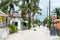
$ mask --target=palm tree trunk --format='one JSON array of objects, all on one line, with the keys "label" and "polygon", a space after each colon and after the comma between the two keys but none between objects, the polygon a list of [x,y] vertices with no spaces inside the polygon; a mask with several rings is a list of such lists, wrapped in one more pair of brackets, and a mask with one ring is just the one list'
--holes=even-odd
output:
[{"label": "palm tree trunk", "polygon": [[33,28],[34,26],[34,16],[32,16],[32,20],[31,20]]},{"label": "palm tree trunk", "polygon": [[31,14],[29,10],[28,15],[29,13],[28,22],[28,29],[32,28],[31,27]]}]

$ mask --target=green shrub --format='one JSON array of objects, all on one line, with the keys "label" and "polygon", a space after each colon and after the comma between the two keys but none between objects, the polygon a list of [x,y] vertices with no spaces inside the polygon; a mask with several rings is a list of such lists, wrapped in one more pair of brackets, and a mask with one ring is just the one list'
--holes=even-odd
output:
[{"label": "green shrub", "polygon": [[14,33],[18,31],[16,26],[14,25],[10,25],[12,24],[8,25],[8,27],[10,32],[11,33],[9,34]]},{"label": "green shrub", "polygon": [[52,20],[49,20],[48,24],[47,25],[48,28],[51,29]]}]

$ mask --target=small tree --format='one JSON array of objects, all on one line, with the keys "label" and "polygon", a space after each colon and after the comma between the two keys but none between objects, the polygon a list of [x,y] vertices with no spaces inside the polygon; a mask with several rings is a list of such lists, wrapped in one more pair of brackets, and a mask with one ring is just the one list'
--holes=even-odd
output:
[{"label": "small tree", "polygon": [[9,30],[10,34],[13,33],[17,32],[18,30],[16,26],[14,25],[10,25],[12,24],[8,25]]},{"label": "small tree", "polygon": [[45,18],[43,22],[44,27],[47,23],[47,26],[50,30],[52,22],[52,18],[51,15],[49,20],[48,17]]},{"label": "small tree", "polygon": [[46,17],[43,22],[44,27],[47,23],[48,19],[47,17]]}]

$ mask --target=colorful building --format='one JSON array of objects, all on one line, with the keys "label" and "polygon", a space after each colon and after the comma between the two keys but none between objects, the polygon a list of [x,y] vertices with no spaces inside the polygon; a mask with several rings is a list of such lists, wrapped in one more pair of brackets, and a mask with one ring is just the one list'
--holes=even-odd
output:
[{"label": "colorful building", "polygon": [[8,21],[8,16],[10,16],[2,12],[0,12],[0,27],[2,27],[6,26],[9,22]]}]

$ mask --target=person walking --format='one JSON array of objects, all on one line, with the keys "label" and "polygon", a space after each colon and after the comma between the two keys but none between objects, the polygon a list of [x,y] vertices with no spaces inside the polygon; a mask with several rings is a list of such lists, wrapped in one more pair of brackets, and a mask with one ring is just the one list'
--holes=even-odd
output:
[{"label": "person walking", "polygon": [[56,35],[55,30],[55,28],[53,24],[51,24],[50,35],[51,36],[55,36]]}]

